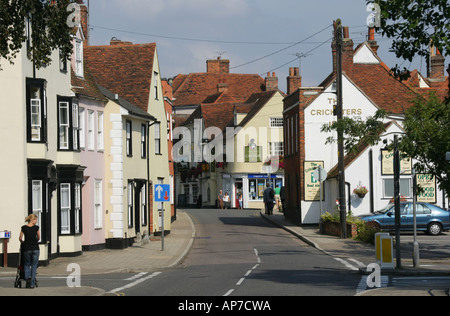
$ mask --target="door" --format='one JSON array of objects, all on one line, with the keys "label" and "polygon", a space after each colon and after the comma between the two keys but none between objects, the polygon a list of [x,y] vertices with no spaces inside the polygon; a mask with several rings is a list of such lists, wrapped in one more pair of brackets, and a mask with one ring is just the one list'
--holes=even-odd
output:
[{"label": "door", "polygon": [[233,207],[238,208],[239,206],[239,197],[242,193],[242,199],[243,197],[243,184],[242,180],[237,180],[235,184],[235,202]]}]

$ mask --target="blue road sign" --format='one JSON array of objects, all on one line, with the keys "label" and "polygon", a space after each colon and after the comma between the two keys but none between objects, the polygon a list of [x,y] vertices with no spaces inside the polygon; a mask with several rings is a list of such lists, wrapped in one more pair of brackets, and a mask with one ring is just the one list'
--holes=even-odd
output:
[{"label": "blue road sign", "polygon": [[154,198],[155,202],[170,202],[170,185],[158,184],[156,185],[155,186],[155,194]]}]

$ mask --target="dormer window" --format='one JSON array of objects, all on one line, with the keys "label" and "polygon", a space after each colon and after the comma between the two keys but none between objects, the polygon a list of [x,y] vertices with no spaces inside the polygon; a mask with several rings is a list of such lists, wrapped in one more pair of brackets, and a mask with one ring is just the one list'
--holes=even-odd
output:
[{"label": "dormer window", "polygon": [[75,72],[76,76],[80,77],[84,77],[83,55],[83,42],[79,40],[76,40],[75,47]]}]

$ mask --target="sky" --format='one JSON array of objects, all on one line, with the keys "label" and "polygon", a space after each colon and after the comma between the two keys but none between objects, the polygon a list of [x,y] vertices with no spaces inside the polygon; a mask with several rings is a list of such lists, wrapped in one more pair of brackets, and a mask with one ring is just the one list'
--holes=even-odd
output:
[{"label": "sky", "polygon": [[[161,76],[165,78],[171,78],[179,74],[206,72],[206,60],[220,57],[230,60],[230,72],[235,73],[258,74],[264,78],[268,72],[276,72],[281,90],[286,92],[286,80],[290,67],[300,67],[304,86],[316,86],[330,74],[332,69],[331,43],[334,20],[340,18],[344,26],[349,27],[351,37],[356,45],[366,40],[368,31],[367,18],[369,14],[365,0],[231,0],[90,0],[90,45],[108,45],[112,37],[135,43],[156,43],[159,57]],[[418,58],[411,63],[395,59],[395,54],[389,51],[391,44],[390,40],[376,33],[376,38],[380,46],[379,56],[390,67],[400,64],[412,70],[417,68],[426,75],[425,63]]]}]

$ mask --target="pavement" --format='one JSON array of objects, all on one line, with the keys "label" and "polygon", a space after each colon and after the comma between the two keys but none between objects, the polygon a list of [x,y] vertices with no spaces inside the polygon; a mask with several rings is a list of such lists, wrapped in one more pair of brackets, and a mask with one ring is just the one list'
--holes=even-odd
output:
[{"label": "pavement", "polygon": [[[153,238],[150,242],[120,250],[107,249],[89,252],[84,252],[81,256],[73,258],[58,258],[51,261],[49,266],[38,268],[38,276],[57,276],[66,277],[73,271],[67,272],[68,264],[75,263],[80,266],[82,275],[97,274],[123,273],[153,272],[161,269],[174,267],[181,263],[191,249],[196,233],[194,223],[186,212],[179,209],[177,213],[177,220],[172,223],[171,234],[164,238],[164,251],[161,250],[161,240]],[[274,211],[275,215],[269,216],[261,212],[261,217],[280,227],[326,254],[344,260],[353,259],[367,264],[375,262],[374,246],[349,239],[344,240],[337,237],[320,235],[317,226],[297,226],[286,219],[282,213]],[[91,287],[47,287],[42,284],[36,289],[15,289],[12,283],[10,288],[0,288],[0,296],[102,296],[106,294],[104,290]],[[414,287],[393,287],[364,291],[358,296],[449,296],[450,285],[437,284],[432,286],[428,284]],[[389,274],[405,276],[450,276],[450,258],[445,261],[440,261],[436,264],[431,263],[422,268],[410,268],[407,261],[404,269],[389,271]],[[16,276],[16,269],[0,267],[0,276]],[[362,274],[366,274],[365,269],[358,271]]]}]

